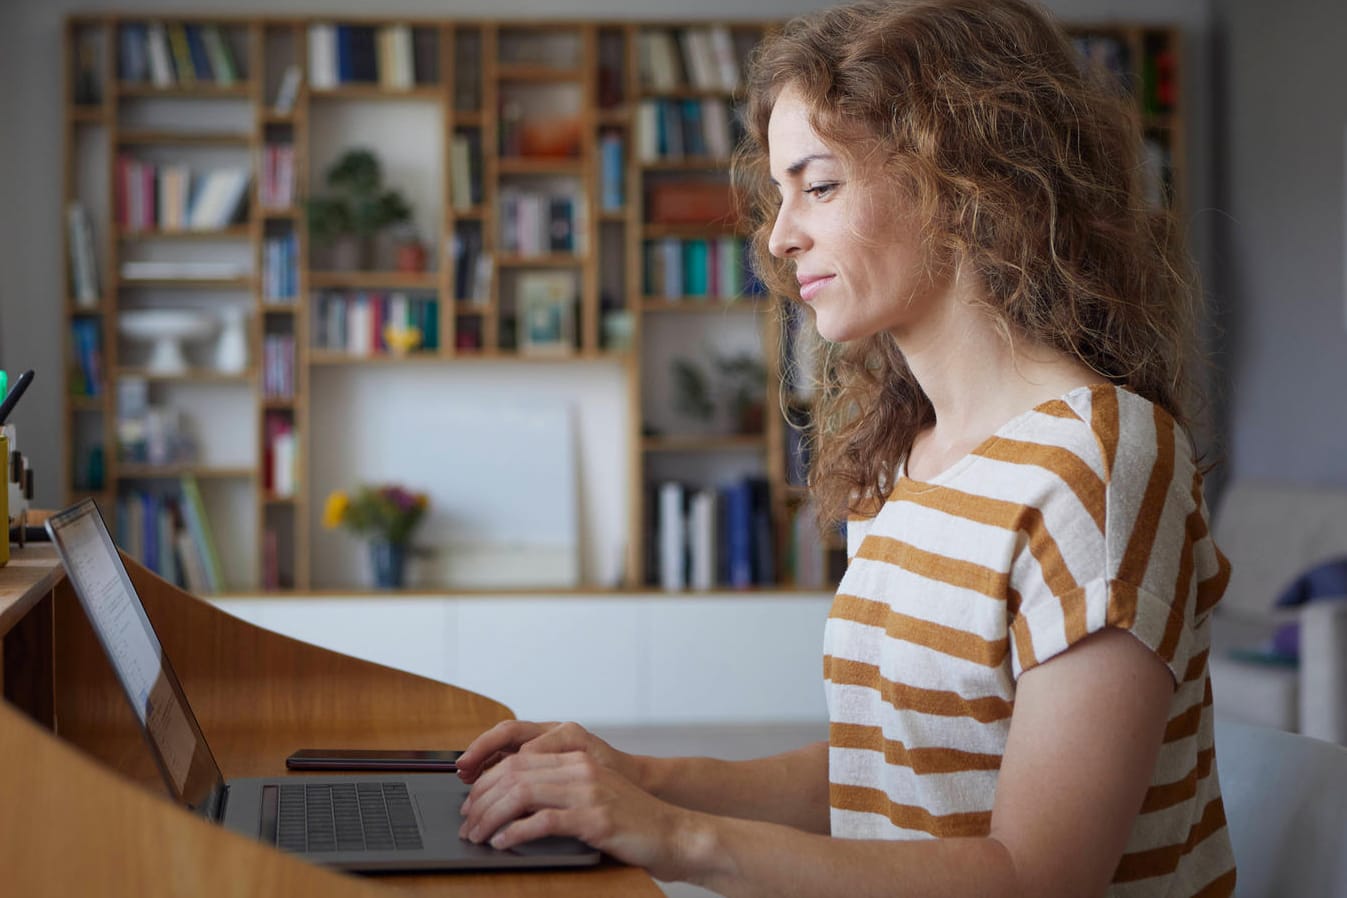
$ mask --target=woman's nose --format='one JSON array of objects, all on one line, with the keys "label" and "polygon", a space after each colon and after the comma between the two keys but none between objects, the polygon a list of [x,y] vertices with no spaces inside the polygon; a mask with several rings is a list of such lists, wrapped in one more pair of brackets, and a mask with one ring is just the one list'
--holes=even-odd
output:
[{"label": "woman's nose", "polygon": [[768,243],[769,252],[779,258],[787,258],[804,249],[807,241],[796,215],[788,203],[783,203],[778,212]]}]

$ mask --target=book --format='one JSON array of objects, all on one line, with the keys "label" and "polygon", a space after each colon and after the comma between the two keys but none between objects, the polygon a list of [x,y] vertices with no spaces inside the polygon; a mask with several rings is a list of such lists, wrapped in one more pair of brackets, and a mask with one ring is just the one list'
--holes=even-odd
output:
[{"label": "book", "polygon": [[196,478],[192,475],[186,474],[180,477],[183,516],[197,551],[202,559],[207,590],[211,593],[218,593],[224,588],[225,582],[210,523]]},{"label": "book", "polygon": [[620,131],[605,131],[600,138],[600,206],[605,211],[621,211],[624,205],[625,154],[624,140]]},{"label": "book", "polygon": [[174,23],[166,26],[168,45],[173,60],[177,83],[187,86],[192,86],[196,83],[195,71],[185,28],[182,24]]},{"label": "book", "polygon": [[717,495],[715,491],[705,489],[694,492],[689,503],[688,514],[688,531],[689,565],[688,585],[690,589],[704,591],[714,589],[717,578]]},{"label": "book", "polygon": [[292,112],[296,101],[302,77],[300,68],[298,64],[290,64],[285,68],[277,93],[273,109],[276,114],[286,115]]},{"label": "book", "polygon": [[662,484],[658,492],[659,504],[660,586],[667,591],[676,592],[684,590],[687,586],[686,565],[686,536],[684,512],[684,487],[680,482],[670,481]]},{"label": "book", "polygon": [[238,214],[247,194],[247,188],[250,178],[248,169],[241,168],[219,169],[209,172],[203,176],[202,183],[188,209],[186,226],[192,230],[216,230],[228,226]]},{"label": "book", "polygon": [[177,79],[167,33],[163,24],[155,22],[148,25],[146,34],[147,39],[149,70],[153,84],[157,87],[168,87],[173,85]]},{"label": "book", "polygon": [[80,202],[72,202],[67,209],[68,243],[71,296],[77,307],[87,309],[96,307],[100,299],[99,281],[90,221],[87,211]]},{"label": "book", "polygon": [[335,25],[320,23],[310,25],[308,39],[308,76],[311,87],[318,90],[335,88],[339,82],[337,63],[337,30]]},{"label": "book", "polygon": [[201,26],[200,30],[201,40],[207,55],[216,83],[222,86],[231,86],[237,82],[239,75],[236,63],[228,41],[217,24],[208,23]]},{"label": "book", "polygon": [[211,66],[206,47],[203,41],[200,26],[191,24],[183,26],[187,43],[194,79],[198,82],[210,82],[216,79]]}]

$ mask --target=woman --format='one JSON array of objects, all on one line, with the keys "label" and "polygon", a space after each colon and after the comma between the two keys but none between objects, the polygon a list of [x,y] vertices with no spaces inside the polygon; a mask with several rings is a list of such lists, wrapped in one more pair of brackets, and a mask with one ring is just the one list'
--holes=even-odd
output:
[{"label": "woman", "polygon": [[824,659],[830,743],[748,763],[630,757],[573,725],[502,724],[473,742],[459,766],[472,788],[462,835],[504,848],[548,833],[572,834],[663,879],[688,879],[729,895],[1230,895],[1235,875],[1216,776],[1207,667],[1209,612],[1224,590],[1229,568],[1209,537],[1199,475],[1184,428],[1195,312],[1169,219],[1142,203],[1140,137],[1121,97],[1081,73],[1069,42],[1041,11],[1018,0],[913,0],[863,3],[793,22],[758,49],[749,85],[747,172],[761,216],[755,244],[769,285],[804,304],[831,350],[810,483],[825,516],[847,516],[850,562],[828,620]]}]

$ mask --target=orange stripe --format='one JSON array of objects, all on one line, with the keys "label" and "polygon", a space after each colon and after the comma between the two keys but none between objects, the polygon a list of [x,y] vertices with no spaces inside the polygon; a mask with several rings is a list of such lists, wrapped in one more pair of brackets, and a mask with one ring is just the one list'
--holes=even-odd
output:
[{"label": "orange stripe", "polygon": [[1027,619],[1022,616],[1015,616],[1010,623],[1010,632],[1014,637],[1016,649],[1016,655],[1022,671],[1028,670],[1037,664],[1038,660],[1034,649],[1032,636],[1029,628]]},{"label": "orange stripe", "polygon": [[1186,623],[1186,609],[1192,587],[1195,548],[1197,541],[1194,524],[1202,520],[1201,510],[1196,510],[1188,516],[1185,525],[1185,537],[1181,551],[1179,568],[1176,577],[1169,619],[1159,647],[1159,653],[1162,658],[1169,659],[1173,658]]},{"label": "orange stripe", "polygon": [[929,552],[893,538],[871,534],[858,549],[856,557],[888,563],[925,578],[978,592],[996,599],[1003,599],[1009,582],[1009,575],[981,565]]},{"label": "orange stripe", "polygon": [[825,679],[835,684],[865,687],[878,691],[883,699],[895,708],[946,717],[967,717],[986,723],[1008,719],[1013,709],[1012,702],[994,696],[969,699],[951,691],[925,689],[895,682],[882,677],[877,666],[825,655],[824,664]]},{"label": "orange stripe", "polygon": [[872,751],[882,753],[888,765],[906,767],[920,775],[956,773],[979,770],[999,770],[1002,758],[996,754],[976,753],[946,748],[908,748],[901,741],[887,739],[879,727],[835,723],[830,725],[829,743],[832,748]]},{"label": "orange stripe", "polygon": [[1174,421],[1158,406],[1154,406],[1154,422],[1156,431],[1157,453],[1144,496],[1117,574],[1118,579],[1140,586],[1145,584],[1145,577],[1174,473]]},{"label": "orange stripe", "polygon": [[1052,400],[1039,406],[1034,410],[1038,412],[1056,417],[1070,419],[1081,420],[1079,415],[1072,407],[1062,400]]},{"label": "orange stripe", "polygon": [[922,831],[937,837],[972,837],[986,835],[990,829],[991,811],[936,815],[919,806],[903,805],[892,802],[886,794],[880,790],[866,787],[830,784],[830,805],[839,810],[878,814],[886,817],[895,825],[906,829]]},{"label": "orange stripe", "polygon": [[839,593],[833,603],[829,617],[884,629],[888,637],[917,645],[947,655],[990,667],[1000,667],[1009,650],[1005,640],[995,641],[983,639],[972,633],[897,612],[884,603]]},{"label": "orange stripe", "polygon": [[1206,614],[1219,600],[1224,594],[1230,578],[1230,563],[1221,551],[1213,546],[1218,566],[1217,572],[1205,580],[1199,582],[1197,590],[1197,600],[1195,604],[1195,616],[1200,617]]},{"label": "orange stripe", "polygon": [[1118,391],[1116,387],[1106,387],[1091,391],[1092,406],[1091,413],[1092,418],[1091,427],[1099,442],[1101,448],[1105,479],[1110,480],[1116,455],[1120,429],[1120,420],[1118,400]]},{"label": "orange stripe", "polygon": [[1196,679],[1204,673],[1209,655],[1209,649],[1205,649],[1191,658],[1185,671],[1183,682],[1186,684]]},{"label": "orange stripe", "polygon": [[1169,743],[1193,736],[1198,732],[1205,701],[1193,705],[1168,721],[1164,736],[1164,743]]},{"label": "orange stripe", "polygon": [[1154,785],[1149,788],[1141,809],[1141,813],[1148,813],[1169,808],[1191,799],[1196,795],[1198,782],[1209,777],[1215,756],[1214,747],[1198,752],[1194,768],[1184,778],[1168,783]]},{"label": "orange stripe", "polygon": [[1100,533],[1104,533],[1106,522],[1105,484],[1083,459],[1072,452],[1057,446],[1001,438],[980,449],[975,453],[990,459],[1014,464],[1033,465],[1053,473],[1071,489],[1094,520]]},{"label": "orange stripe", "polygon": [[1116,626],[1125,629],[1131,629],[1135,622],[1139,593],[1138,589],[1133,583],[1117,580],[1109,582],[1108,591],[1108,603],[1107,620]]},{"label": "orange stripe", "polygon": [[1226,826],[1226,821],[1221,800],[1218,796],[1206,805],[1201,818],[1191,827],[1187,839],[1182,843],[1126,854],[1121,858],[1113,879],[1114,883],[1128,882],[1171,874],[1177,869],[1181,861],[1196,845]]},{"label": "orange stripe", "polygon": [[[1013,532],[1023,532],[1026,536],[1031,555],[1038,561],[1045,582],[1052,594],[1060,600],[1070,595],[1078,587],[1044,521],[1040,510],[1020,504],[977,496],[947,488],[925,491],[903,490],[902,500],[951,515]],[[1087,635],[1083,605],[1063,602],[1068,645],[1072,644]]]},{"label": "orange stripe", "polygon": [[1237,874],[1236,869],[1232,868],[1195,893],[1192,898],[1228,898],[1234,894]]}]

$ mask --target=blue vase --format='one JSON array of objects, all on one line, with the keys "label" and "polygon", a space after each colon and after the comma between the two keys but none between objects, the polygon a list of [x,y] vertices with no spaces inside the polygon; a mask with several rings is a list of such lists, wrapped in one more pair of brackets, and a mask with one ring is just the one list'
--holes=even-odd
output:
[{"label": "blue vase", "polygon": [[374,586],[378,588],[400,588],[404,586],[407,554],[407,544],[384,541],[375,541],[370,544]]}]

